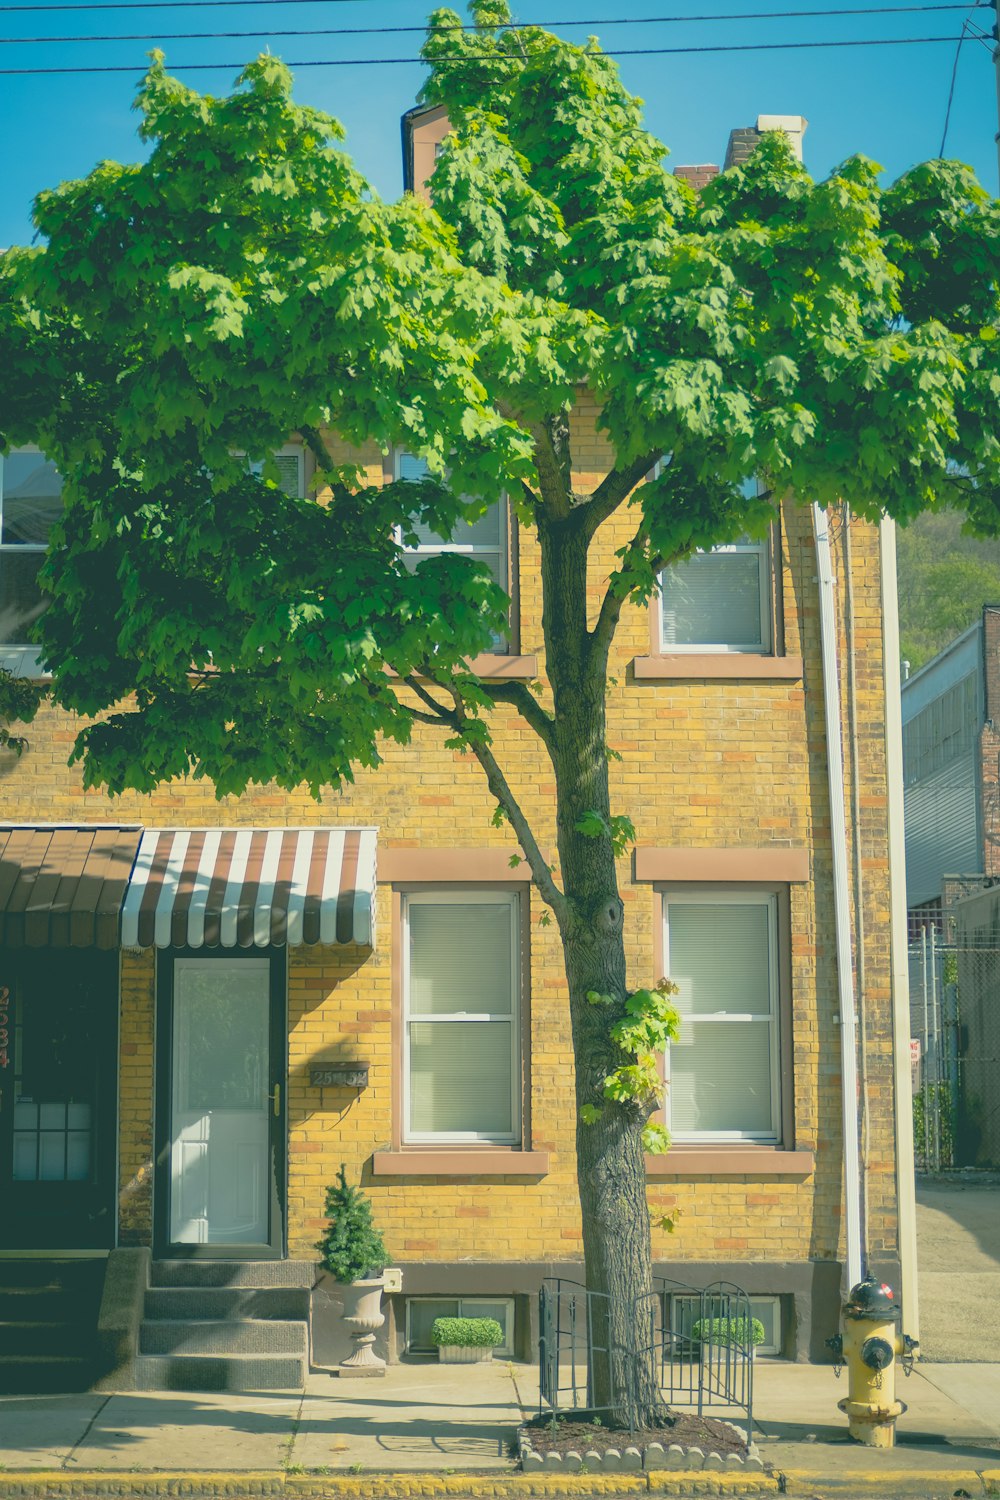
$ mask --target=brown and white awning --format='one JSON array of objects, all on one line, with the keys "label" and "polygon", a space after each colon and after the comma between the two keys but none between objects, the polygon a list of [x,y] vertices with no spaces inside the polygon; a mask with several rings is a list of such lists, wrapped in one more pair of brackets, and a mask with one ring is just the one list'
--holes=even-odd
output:
[{"label": "brown and white awning", "polygon": [[111,950],[118,946],[120,910],[142,832],[136,827],[74,826],[7,826],[0,826],[0,945],[8,947],[94,947]]},{"label": "brown and white awning", "polygon": [[374,947],[375,828],[338,828],[304,829],[191,829],[147,830],[143,835],[122,912],[122,947],[250,948],[274,945],[354,944]]}]

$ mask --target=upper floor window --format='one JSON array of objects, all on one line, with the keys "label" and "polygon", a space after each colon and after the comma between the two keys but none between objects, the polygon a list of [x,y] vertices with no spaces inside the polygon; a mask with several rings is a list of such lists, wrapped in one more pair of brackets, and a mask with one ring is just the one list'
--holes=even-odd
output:
[{"label": "upper floor window", "polygon": [[52,526],[61,513],[62,480],[54,465],[36,448],[21,448],[0,457],[0,644],[26,647],[34,640],[33,626],[46,607],[47,602],[37,576],[45,555]]},{"label": "upper floor window", "polygon": [[[490,505],[484,514],[475,521],[457,521],[448,537],[439,535],[423,522],[415,522],[413,528],[418,540],[416,545],[406,548],[414,568],[425,557],[448,553],[467,555],[486,564],[499,586],[507,593],[511,593],[508,508],[505,498],[501,497]],[[394,475],[397,480],[418,481],[426,477],[428,470],[425,461],[405,451],[397,451],[394,457]],[[508,642],[494,635],[494,649],[501,652],[507,650]]]},{"label": "upper floor window", "polygon": [[520,1138],[520,900],[517,894],[495,890],[454,890],[411,893],[403,897],[404,1101],[405,1137],[410,1142],[486,1141],[515,1144]]},{"label": "upper floor window", "polygon": [[767,541],[743,540],[702,553],[663,570],[660,589],[661,649],[665,652],[684,650],[770,653],[773,648],[770,547]]},{"label": "upper floor window", "polygon": [[[279,488],[288,496],[292,498],[302,497],[305,493],[304,449],[301,445],[288,444],[275,452],[272,457],[277,470]],[[258,475],[263,474],[264,464],[262,460],[248,460],[247,467],[250,473]]]},{"label": "upper floor window", "polygon": [[666,1112],[669,1127],[677,1140],[751,1140],[775,1143],[780,1133],[778,961],[776,896],[758,892],[708,891],[704,893],[664,895],[664,969],[679,987],[676,1003],[681,1015],[680,1037],[668,1047]]}]

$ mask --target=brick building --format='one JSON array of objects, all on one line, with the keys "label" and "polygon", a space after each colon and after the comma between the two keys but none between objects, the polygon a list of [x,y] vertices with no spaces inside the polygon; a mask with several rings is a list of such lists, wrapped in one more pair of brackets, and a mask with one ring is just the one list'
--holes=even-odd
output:
[{"label": "brick building", "polygon": [[[419,724],[410,747],[386,746],[384,765],[320,801],[267,788],[217,802],[209,785],[182,782],[113,800],[84,788],[65,762],[77,727],[66,713],[44,706],[20,761],[5,753],[0,791],[0,959],[10,1018],[0,1149],[6,1251],[110,1250],[114,1276],[142,1290],[148,1272],[164,1291],[202,1284],[309,1283],[326,1187],[341,1164],[366,1187],[403,1284],[389,1299],[389,1351],[420,1350],[439,1311],[488,1311],[500,1318],[510,1353],[531,1356],[534,1301],[543,1276],[580,1272],[569,1014],[558,940],[499,829],[478,767]],[[658,1269],[694,1286],[727,1276],[752,1292],[773,1353],[816,1359],[836,1326],[844,1261],[844,1146],[831,817],[816,547],[809,512],[785,507],[768,543],[721,549],[666,574],[660,600],[625,612],[614,650],[609,705],[613,805],[635,819],[639,846],[620,866],[632,983],[677,978],[685,1029],[666,1060],[672,1151],[647,1161],[653,1213],[681,1210],[673,1235],[653,1231]],[[833,528],[849,848],[857,878],[852,909],[867,1079],[866,1210],[871,1261],[913,1299],[905,1244],[910,1203],[906,1040],[904,963],[900,974],[890,767],[899,718],[885,685],[896,680],[892,530],[854,521]],[[468,541],[510,586],[510,636],[478,664],[481,671],[544,681],[537,547],[499,502]],[[40,454],[5,460],[3,586],[17,620],[31,618],[31,546],[41,546],[58,484]],[[544,845],[554,843],[552,782],[540,746],[501,708],[494,719],[498,755]],[[137,1381],[170,1383],[185,1360],[205,1359],[204,1379],[231,1385],[243,1377],[163,1329],[163,1296],[147,1299],[140,1364],[115,1356]],[[593,490],[610,461],[586,395],[574,408],[575,489]],[[406,117],[410,172],[424,176],[442,125],[433,112]],[[625,538],[623,516],[598,533],[592,590]],[[408,472],[409,454],[356,453],[370,480]],[[293,441],[281,457],[288,484],[308,484],[310,456]],[[15,623],[8,662],[32,671],[26,629]]]}]

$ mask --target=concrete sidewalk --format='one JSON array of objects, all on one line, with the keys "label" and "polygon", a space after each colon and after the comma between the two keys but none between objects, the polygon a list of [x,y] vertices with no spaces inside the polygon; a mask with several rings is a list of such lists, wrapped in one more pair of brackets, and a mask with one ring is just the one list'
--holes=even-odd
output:
[{"label": "concrete sidewalk", "polygon": [[1000,1493],[1000,1365],[924,1365],[898,1388],[909,1409],[899,1424],[899,1446],[886,1452],[850,1444],[836,1402],[847,1390],[830,1367],[760,1361],[755,1381],[755,1435],[771,1475],[699,1474],[685,1491],[681,1475],[518,1476],[510,1445],[523,1414],[537,1410],[537,1369],[504,1363],[454,1367],[415,1363],[392,1367],[384,1380],[342,1382],[323,1373],[311,1374],[304,1391],[251,1394],[138,1394],[0,1398],[0,1500],[7,1496],[109,1494],[145,1493],[377,1495],[376,1475],[398,1475],[392,1494],[462,1494],[708,1493],[864,1493],[881,1484],[892,1494],[971,1494]]}]

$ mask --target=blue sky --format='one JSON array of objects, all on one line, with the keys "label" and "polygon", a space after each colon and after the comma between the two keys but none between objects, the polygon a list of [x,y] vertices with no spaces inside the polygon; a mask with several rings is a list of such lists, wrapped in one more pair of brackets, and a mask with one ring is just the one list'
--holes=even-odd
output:
[{"label": "blue sky", "polygon": [[[149,46],[161,45],[177,75],[205,92],[224,93],[241,63],[267,47],[287,60],[416,56],[419,34],[299,37],[276,35],[280,30],[420,25],[431,7],[426,0],[319,0],[315,3],[220,5],[202,0],[180,8],[12,10],[0,3],[0,69],[117,64],[134,72],[0,76],[0,246],[31,239],[30,201],[40,189],[86,174],[100,159],[135,160],[142,154],[131,104]],[[625,86],[645,99],[648,125],[671,149],[671,165],[721,160],[730,128],[753,123],[759,113],[802,114],[809,120],[805,162],[815,176],[824,176],[849,155],[860,150],[882,164],[891,179],[915,162],[938,154],[955,51],[954,40],[941,44],[621,57]],[[893,13],[754,20],[748,12],[824,9],[821,0],[515,0],[516,19],[545,22],[574,41],[594,32],[608,50],[915,36],[957,37],[966,15],[987,31],[994,17],[990,6],[913,13],[902,7],[917,0],[869,0]],[[396,196],[401,189],[399,116],[415,99],[425,70],[412,64],[300,68],[295,76],[298,99],[333,113],[346,126],[348,150],[382,196]],[[946,153],[972,164],[987,189],[997,192],[997,104],[993,65],[986,45],[967,40],[960,58]],[[96,36],[138,34],[152,40],[47,43],[15,39]],[[253,36],[210,40],[170,40],[178,32],[251,32]],[[194,62],[224,65],[210,72],[186,72],[182,65]],[[826,7],[854,7],[865,0],[825,0]],[[702,21],[649,20],[695,15],[713,17]]]}]

